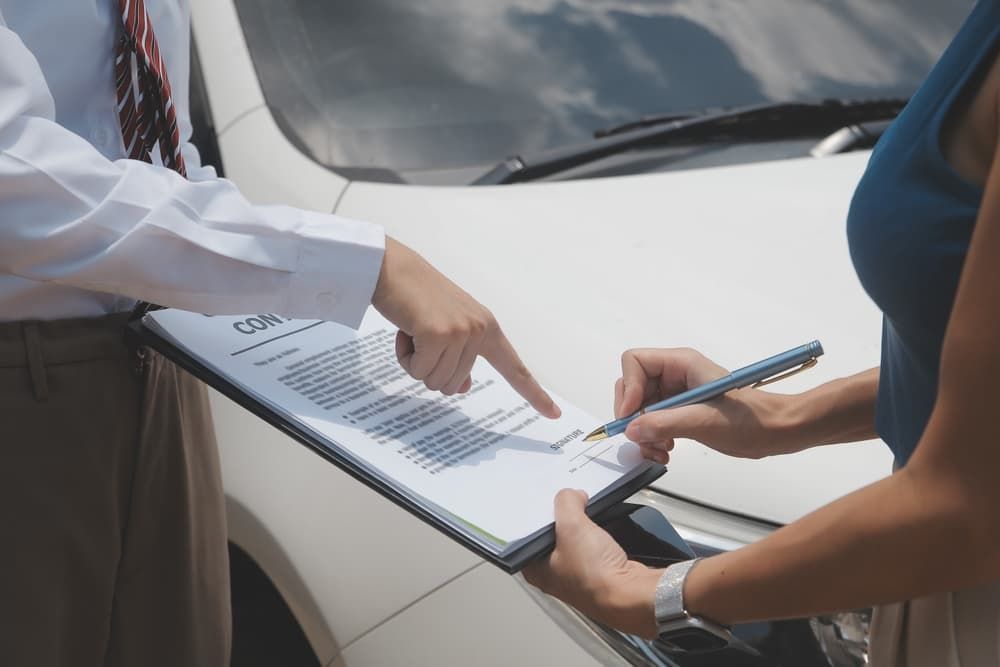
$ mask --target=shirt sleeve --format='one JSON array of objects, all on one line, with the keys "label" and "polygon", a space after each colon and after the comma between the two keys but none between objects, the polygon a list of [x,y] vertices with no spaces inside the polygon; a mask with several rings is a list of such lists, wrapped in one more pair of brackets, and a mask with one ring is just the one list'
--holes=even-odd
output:
[{"label": "shirt sleeve", "polygon": [[[384,235],[380,226],[289,207],[252,205],[229,180],[216,178],[212,169],[197,166],[191,181],[166,168],[132,160],[108,160],[83,139],[56,123],[53,100],[37,61],[0,15],[0,271],[35,281],[47,281],[146,300],[167,306],[209,314],[273,312],[290,317],[327,319],[357,327],[369,303],[379,275],[384,249]],[[189,143],[183,149],[193,166],[201,164]]]}]

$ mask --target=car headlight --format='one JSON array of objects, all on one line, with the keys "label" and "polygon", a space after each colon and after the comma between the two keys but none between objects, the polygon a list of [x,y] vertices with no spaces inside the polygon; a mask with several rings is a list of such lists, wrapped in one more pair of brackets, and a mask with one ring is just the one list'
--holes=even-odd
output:
[{"label": "car headlight", "polygon": [[[709,654],[673,654],[657,643],[619,632],[585,617],[569,607],[525,584],[527,590],[550,616],[584,648],[603,664],[621,664],[639,667],[772,667],[859,667],[868,664],[868,635],[870,610],[866,610],[797,620],[742,624],[733,628],[733,634],[760,653],[755,656],[735,648]],[[665,516],[698,555],[706,556],[741,547],[766,536],[778,526],[702,506],[647,489],[631,497],[630,502],[654,507]]]}]

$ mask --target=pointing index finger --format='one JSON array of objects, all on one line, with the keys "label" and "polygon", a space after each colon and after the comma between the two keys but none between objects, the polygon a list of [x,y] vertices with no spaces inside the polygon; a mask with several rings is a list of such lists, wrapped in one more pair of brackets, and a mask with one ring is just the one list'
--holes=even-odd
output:
[{"label": "pointing index finger", "polygon": [[533,408],[543,415],[550,418],[557,418],[561,415],[561,411],[546,391],[539,385],[518,355],[502,331],[497,329],[487,342],[482,351],[482,356],[498,371],[517,393],[526,399]]}]

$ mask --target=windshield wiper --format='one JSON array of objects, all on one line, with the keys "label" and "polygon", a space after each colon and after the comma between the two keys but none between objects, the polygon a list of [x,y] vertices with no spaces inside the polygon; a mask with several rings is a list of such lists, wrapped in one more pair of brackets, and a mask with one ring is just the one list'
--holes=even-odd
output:
[{"label": "windshield wiper", "polygon": [[845,127],[877,120],[891,120],[901,111],[907,99],[873,99],[869,100],[824,100],[816,102],[782,102],[688,114],[650,117],[596,132],[594,142],[551,149],[529,157],[513,156],[506,159],[475,181],[472,185],[499,185],[536,180],[630,150],[682,141],[687,142],[738,138],[744,140],[757,140],[806,136],[824,136]]}]

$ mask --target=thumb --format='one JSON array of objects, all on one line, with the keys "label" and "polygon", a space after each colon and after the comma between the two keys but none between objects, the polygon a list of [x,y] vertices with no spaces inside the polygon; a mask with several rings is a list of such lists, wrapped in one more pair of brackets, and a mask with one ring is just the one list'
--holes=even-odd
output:
[{"label": "thumb", "polygon": [[699,404],[656,411],[641,416],[630,423],[625,432],[628,439],[637,443],[666,441],[675,438],[687,438],[702,440],[714,414],[713,408]]},{"label": "thumb", "polygon": [[415,350],[413,340],[411,336],[401,329],[397,331],[395,342],[395,350],[398,362],[409,373],[410,371],[410,364]]},{"label": "thumb", "polygon": [[623,377],[619,380],[622,384],[620,401],[616,408],[616,418],[622,418],[632,414],[641,408],[645,394],[645,384],[634,377]]},{"label": "thumb", "polygon": [[585,512],[588,497],[586,493],[580,490],[563,489],[556,496],[554,510],[557,538],[568,531],[575,531],[590,521]]}]

